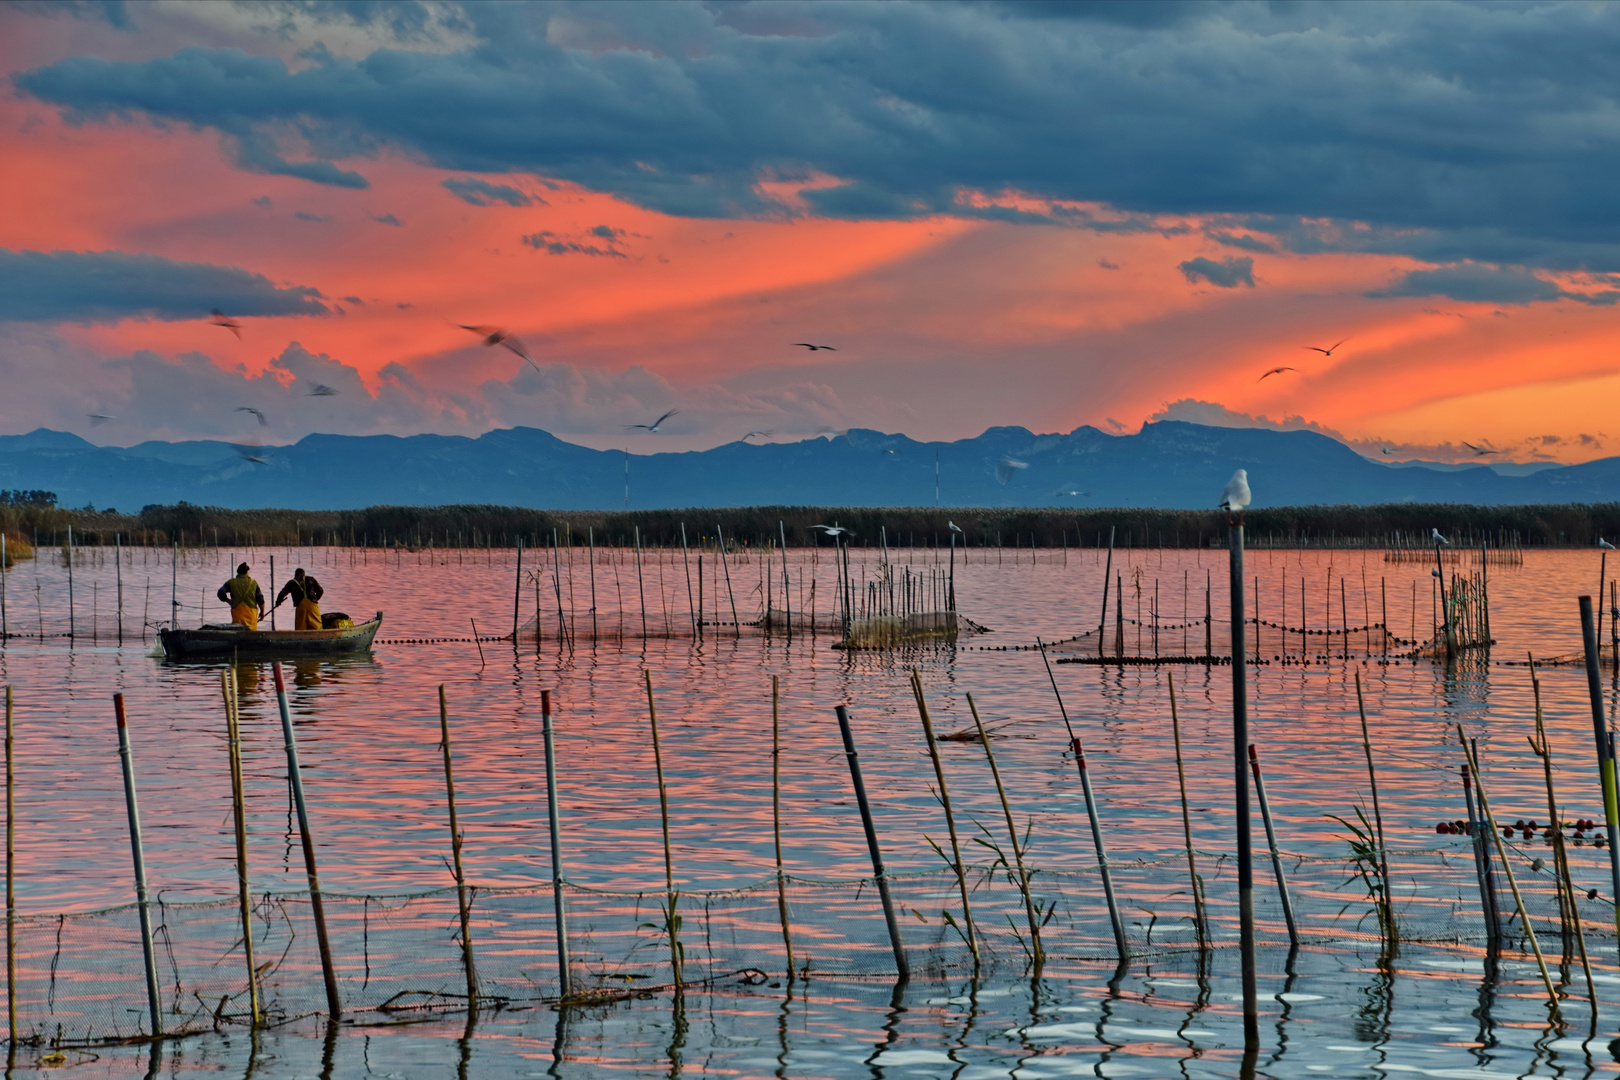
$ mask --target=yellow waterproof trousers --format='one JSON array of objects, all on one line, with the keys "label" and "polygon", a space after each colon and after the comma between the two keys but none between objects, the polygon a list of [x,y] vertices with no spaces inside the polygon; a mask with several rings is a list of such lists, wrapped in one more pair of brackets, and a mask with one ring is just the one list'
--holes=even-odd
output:
[{"label": "yellow waterproof trousers", "polygon": [[245,626],[248,630],[258,630],[258,611],[256,607],[246,604],[240,604],[233,607],[231,611],[231,622]]},{"label": "yellow waterproof trousers", "polygon": [[318,602],[306,599],[297,604],[294,630],[298,631],[319,630],[323,629],[322,616]]}]

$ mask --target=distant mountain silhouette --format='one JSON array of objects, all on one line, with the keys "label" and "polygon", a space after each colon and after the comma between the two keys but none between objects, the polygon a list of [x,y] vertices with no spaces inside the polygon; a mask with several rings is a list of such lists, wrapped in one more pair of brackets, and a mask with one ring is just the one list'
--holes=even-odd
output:
[{"label": "distant mountain silhouette", "polygon": [[[994,427],[975,438],[936,444],[859,428],[837,438],[759,445],[733,443],[700,452],[630,455],[631,509],[756,505],[929,506],[935,502],[935,458],[939,459],[940,501],[945,506],[1212,508],[1233,469],[1247,468],[1256,506],[1444,502],[1488,505],[1620,501],[1620,457],[1517,475],[1501,475],[1488,466],[1390,467],[1316,432],[1212,427],[1169,420],[1147,425],[1136,435],[1111,435],[1086,425],[1067,434],[1038,435],[1019,427]],[[501,504],[550,509],[616,509],[624,506],[625,454],[569,444],[542,430],[521,427],[490,432],[479,437],[310,435],[295,444],[254,451],[267,463],[247,462],[234,445],[218,441],[148,442],[130,448],[98,447],[75,435],[43,428],[22,436],[0,436],[0,488],[42,488],[57,492],[61,505],[137,510],[146,504],[185,502],[229,508],[345,509],[377,505]],[[1008,457],[1028,467],[999,470],[1009,481],[998,483],[998,463]]]}]

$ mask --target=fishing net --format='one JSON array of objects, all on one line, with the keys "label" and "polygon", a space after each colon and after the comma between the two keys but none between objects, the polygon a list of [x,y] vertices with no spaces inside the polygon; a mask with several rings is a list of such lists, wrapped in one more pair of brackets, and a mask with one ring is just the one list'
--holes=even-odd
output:
[{"label": "fishing net", "polygon": [[[675,925],[684,981],[779,979],[788,966],[777,880],[773,877],[733,889],[682,892],[671,902],[664,890],[605,890],[568,882],[563,888],[574,996],[605,999],[669,986],[674,980],[669,927]],[[137,909],[132,905],[87,914],[18,917],[15,995],[20,1036],[38,1044],[67,1045],[141,1037],[151,1032]],[[338,992],[346,1015],[386,1016],[467,1006],[457,891],[450,888],[406,895],[324,896]],[[1016,866],[999,859],[966,868],[971,928],[982,969],[1023,972],[1035,946],[1028,926],[1033,908],[1046,961],[1116,962],[1116,943],[1099,871],[1031,871],[1027,904]],[[238,902],[233,898],[199,903],[151,904],[163,1029],[171,1035],[247,1024],[250,1004]],[[1218,957],[1238,942],[1236,868],[1229,852],[1196,850],[1205,917],[1201,936],[1186,855],[1112,863],[1112,880],[1128,949],[1137,958]],[[1493,858],[1501,949],[1528,951],[1527,924],[1550,961],[1575,955],[1582,941],[1612,966],[1616,936],[1606,851],[1581,846],[1570,850],[1575,913],[1560,901],[1550,848],[1540,841],[1504,843],[1529,922],[1520,918],[1501,863]],[[514,1008],[560,996],[553,889],[547,884],[529,888],[467,889],[478,997]],[[794,967],[812,974],[891,975],[897,970],[878,891],[872,879],[834,881],[789,875],[783,883]],[[1390,851],[1391,894],[1400,939],[1477,954],[1489,941],[1473,841],[1459,835],[1428,848]],[[327,1010],[309,895],[255,894],[251,908],[262,1017],[275,1024]],[[1366,951],[1380,946],[1372,873],[1363,861],[1282,854],[1302,948]],[[913,976],[970,971],[969,927],[956,874],[944,868],[889,878],[895,912]],[[1287,950],[1291,941],[1270,860],[1258,846],[1254,892],[1258,939],[1264,950]]]}]

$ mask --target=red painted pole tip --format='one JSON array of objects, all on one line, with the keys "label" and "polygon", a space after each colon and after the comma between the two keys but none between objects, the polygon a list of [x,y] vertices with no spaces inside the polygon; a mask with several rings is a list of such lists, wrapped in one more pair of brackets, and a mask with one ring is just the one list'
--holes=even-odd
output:
[{"label": "red painted pole tip", "polygon": [[122,729],[126,727],[126,722],[124,700],[122,693],[115,693],[113,697],[115,707],[116,723],[118,728]]},{"label": "red painted pole tip", "polygon": [[550,690],[541,690],[541,697],[542,711],[544,716],[549,716],[551,711],[550,694]]},{"label": "red painted pole tip", "polygon": [[275,688],[278,694],[285,692],[282,670],[279,663],[273,663],[272,666]]},{"label": "red painted pole tip", "polygon": [[1252,744],[1248,746],[1248,754],[1251,764],[1258,765],[1257,748]]},{"label": "red painted pole tip", "polygon": [[1085,766],[1085,761],[1081,739],[1077,737],[1072,739],[1072,747],[1076,756],[1078,766],[1083,769]]}]

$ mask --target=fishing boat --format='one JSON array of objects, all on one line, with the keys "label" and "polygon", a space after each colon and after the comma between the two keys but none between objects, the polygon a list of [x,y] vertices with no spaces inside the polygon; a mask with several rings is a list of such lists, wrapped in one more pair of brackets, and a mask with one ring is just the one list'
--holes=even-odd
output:
[{"label": "fishing boat", "polygon": [[161,643],[166,658],[172,660],[216,660],[236,657],[245,660],[315,658],[367,653],[382,621],[383,613],[379,611],[370,621],[320,630],[297,631],[251,630],[237,624],[207,625],[193,629],[160,630]]}]

